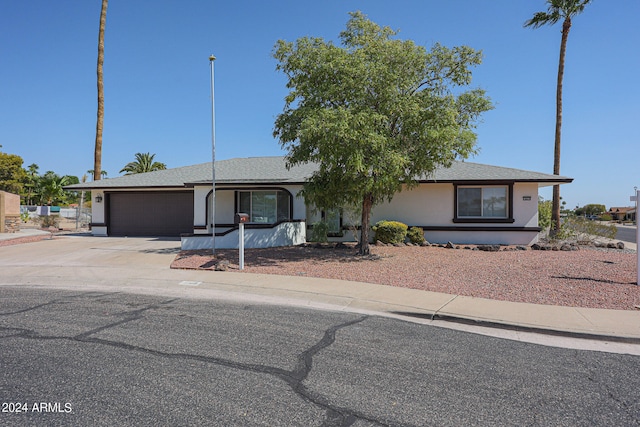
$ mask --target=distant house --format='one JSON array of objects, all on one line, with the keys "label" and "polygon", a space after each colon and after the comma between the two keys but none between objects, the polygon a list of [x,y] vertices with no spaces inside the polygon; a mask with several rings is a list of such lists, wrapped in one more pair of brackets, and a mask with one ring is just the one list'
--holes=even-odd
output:
[{"label": "distant house", "polygon": [[636,211],[635,207],[611,207],[607,213],[615,220],[620,221],[636,221]]},{"label": "distant house", "polygon": [[[349,230],[349,219],[343,211],[320,212],[297,195],[318,165],[310,164],[286,169],[284,157],[255,157],[216,161],[215,227],[212,212],[212,168],[210,162],[195,165],[101,180],[67,186],[69,190],[92,190],[92,232],[97,236],[181,236],[183,249],[211,248],[213,232],[217,248],[233,248],[238,246],[237,226],[234,222],[234,214],[240,212],[249,214],[249,221],[246,225],[246,247],[280,246],[303,243],[312,224],[322,218],[329,223],[333,240],[347,241],[353,238]],[[438,168],[432,176],[420,179],[418,187],[397,193],[391,202],[375,206],[372,213],[372,224],[382,219],[395,220],[423,228],[429,242],[452,242],[476,244],[529,244],[535,241],[540,230],[538,226],[538,188],[546,186],[573,182],[571,178],[529,171],[465,162],[456,162],[449,168]]]}]

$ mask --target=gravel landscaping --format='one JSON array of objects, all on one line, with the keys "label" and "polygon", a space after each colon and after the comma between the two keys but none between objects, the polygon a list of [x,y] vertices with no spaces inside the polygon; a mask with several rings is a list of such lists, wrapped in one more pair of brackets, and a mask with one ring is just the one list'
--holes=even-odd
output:
[{"label": "gravel landscaping", "polygon": [[[503,248],[497,252],[462,249],[451,249],[434,246],[371,246],[371,255],[366,257],[358,256],[357,251],[352,245],[309,245],[262,249],[246,249],[245,254],[245,270],[238,270],[238,250],[217,250],[217,260],[211,256],[211,251],[181,251],[172,263],[171,268],[186,269],[215,270],[220,260],[228,271],[295,276],[314,277],[364,282],[491,299],[541,304],[626,310],[637,310],[640,305],[640,288],[636,284],[636,251],[587,247],[564,251]],[[60,237],[41,235],[1,241],[0,246],[19,244]]]},{"label": "gravel landscaping", "polygon": [[[245,250],[245,273],[254,273],[314,277],[364,282],[491,299],[540,304],[627,310],[635,310],[640,304],[640,288],[636,284],[636,253],[628,250],[588,248],[571,251],[542,251],[509,249],[492,252],[467,249],[450,249],[433,246],[371,246],[371,256],[361,257],[352,245],[333,246],[303,245],[305,246]],[[238,250],[217,250],[217,260],[212,257],[210,251],[181,251],[170,267],[181,269],[200,269],[215,270],[218,259],[223,261],[229,271],[238,271]]]}]

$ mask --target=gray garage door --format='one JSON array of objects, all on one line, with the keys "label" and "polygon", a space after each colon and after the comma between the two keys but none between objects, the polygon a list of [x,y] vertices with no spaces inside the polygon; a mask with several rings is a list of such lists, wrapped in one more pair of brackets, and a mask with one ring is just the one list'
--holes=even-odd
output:
[{"label": "gray garage door", "polygon": [[193,192],[169,192],[163,191],[161,192],[121,192],[107,194],[108,212],[108,234],[112,236],[178,236],[182,233],[193,233]]}]

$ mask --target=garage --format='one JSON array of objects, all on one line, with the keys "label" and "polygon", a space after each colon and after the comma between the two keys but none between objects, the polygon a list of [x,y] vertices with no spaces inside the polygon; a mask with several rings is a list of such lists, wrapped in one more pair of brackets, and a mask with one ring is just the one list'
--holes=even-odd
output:
[{"label": "garage", "polygon": [[116,192],[106,193],[108,219],[108,234],[112,236],[168,236],[179,237],[181,233],[192,233],[194,213],[193,192],[189,191],[157,191],[155,192]]}]

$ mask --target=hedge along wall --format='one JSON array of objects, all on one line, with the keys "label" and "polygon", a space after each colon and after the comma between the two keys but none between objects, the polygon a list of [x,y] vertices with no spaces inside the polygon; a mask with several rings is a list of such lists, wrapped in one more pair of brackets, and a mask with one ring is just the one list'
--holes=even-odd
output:
[{"label": "hedge along wall", "polygon": [[20,230],[20,199],[19,195],[14,194],[3,191],[0,191],[0,232],[5,233],[3,232],[13,233]]}]

